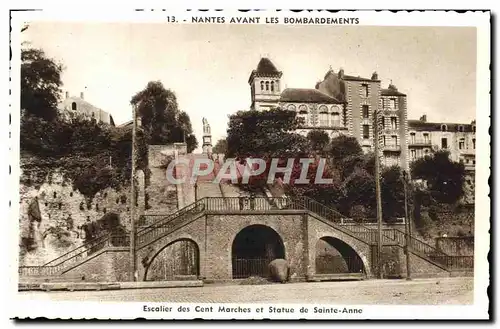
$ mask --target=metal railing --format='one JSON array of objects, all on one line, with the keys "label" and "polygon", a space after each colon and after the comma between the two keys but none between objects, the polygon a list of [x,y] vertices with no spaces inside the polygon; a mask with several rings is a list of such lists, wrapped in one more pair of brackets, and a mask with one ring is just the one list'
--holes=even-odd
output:
[{"label": "metal railing", "polygon": [[[369,244],[376,244],[378,240],[378,233],[376,229],[371,228],[343,215],[337,211],[307,197],[294,198],[284,197],[273,198],[263,197],[208,197],[199,200],[167,216],[154,216],[154,222],[148,226],[140,228],[137,233],[137,248],[143,247],[183,225],[189,220],[205,211],[239,211],[254,210],[258,211],[281,210],[306,210],[328,221],[337,229]],[[103,235],[41,266],[19,266],[19,273],[26,276],[31,275],[53,275],[59,273],[65,268],[106,247],[125,247],[130,245],[130,237],[126,235]],[[416,238],[411,237],[409,246],[411,250],[427,257],[443,265],[456,268],[462,265],[470,266],[473,262],[473,256],[451,256]],[[395,228],[383,229],[381,241],[385,244],[397,244],[403,247],[407,246],[405,233]],[[350,225],[338,225],[348,223]]]},{"label": "metal railing", "polygon": [[247,278],[253,276],[257,277],[268,278],[270,273],[269,270],[269,264],[271,261],[271,259],[265,258],[232,258],[232,273],[234,279],[238,279]]}]

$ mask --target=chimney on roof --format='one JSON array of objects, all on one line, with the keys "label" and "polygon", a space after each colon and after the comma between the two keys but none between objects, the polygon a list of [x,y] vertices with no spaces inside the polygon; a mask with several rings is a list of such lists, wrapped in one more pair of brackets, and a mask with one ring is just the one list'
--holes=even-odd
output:
[{"label": "chimney on roof", "polygon": [[338,74],[338,78],[343,79],[344,77],[344,72],[343,68],[340,68]]},{"label": "chimney on roof", "polygon": [[69,98],[69,93],[67,90],[65,93],[65,97],[66,99]]},{"label": "chimney on roof", "polygon": [[84,99],[84,92],[81,92],[80,94],[80,98],[83,99]]},{"label": "chimney on roof", "polygon": [[374,80],[379,80],[378,74],[376,71],[372,73],[371,79]]},{"label": "chimney on roof", "polygon": [[420,121],[425,122],[427,122],[427,117],[425,113],[424,116],[423,114],[420,118]]}]

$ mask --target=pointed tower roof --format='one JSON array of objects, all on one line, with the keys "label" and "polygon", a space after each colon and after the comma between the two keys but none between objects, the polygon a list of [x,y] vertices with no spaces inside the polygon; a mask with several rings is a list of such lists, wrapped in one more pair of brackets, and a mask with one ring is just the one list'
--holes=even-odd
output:
[{"label": "pointed tower roof", "polygon": [[277,69],[276,67],[269,58],[263,57],[259,62],[257,66],[256,72],[258,73],[267,74],[278,74],[280,73]]},{"label": "pointed tower roof", "polygon": [[262,57],[259,62],[256,69],[252,71],[250,76],[249,79],[249,83],[252,83],[251,82],[255,76],[275,77],[280,78],[281,78],[282,74],[282,72],[277,69],[270,59],[266,57]]}]

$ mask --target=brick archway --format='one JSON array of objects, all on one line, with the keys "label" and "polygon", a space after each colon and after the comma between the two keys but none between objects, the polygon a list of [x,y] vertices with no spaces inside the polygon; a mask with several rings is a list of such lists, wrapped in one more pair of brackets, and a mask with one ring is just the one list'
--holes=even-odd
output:
[{"label": "brick archway", "polygon": [[329,274],[352,273],[366,273],[365,266],[361,258],[352,247],[340,239],[329,236],[325,236],[317,240],[315,248],[315,272],[318,274]]},{"label": "brick archway", "polygon": [[148,277],[148,273],[150,273],[153,265],[157,261],[158,263],[159,259],[158,256],[169,247],[173,246],[178,243],[186,242],[190,244],[193,248],[195,252],[194,263],[194,275],[200,276],[200,269],[201,265],[200,263],[201,259],[199,246],[197,242],[190,238],[182,237],[184,238],[179,238],[168,243],[162,247],[157,250],[151,258],[144,270],[143,281],[147,281]]},{"label": "brick archway", "polygon": [[272,260],[280,258],[285,259],[285,247],[282,237],[272,228],[266,225],[258,224],[249,225],[240,230],[235,236],[232,241],[231,248],[231,256],[232,278],[243,278],[251,276],[260,276],[264,277],[268,276],[268,265]]}]

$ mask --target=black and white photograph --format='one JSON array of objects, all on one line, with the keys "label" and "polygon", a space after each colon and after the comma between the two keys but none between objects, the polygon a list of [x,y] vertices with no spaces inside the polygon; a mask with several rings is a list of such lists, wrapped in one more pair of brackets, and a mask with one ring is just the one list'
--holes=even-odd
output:
[{"label": "black and white photograph", "polygon": [[490,34],[490,13],[354,11],[143,11],[92,20],[92,12],[12,12],[10,164],[10,232],[17,243],[11,247],[16,317],[80,318],[231,319],[423,319],[488,317],[490,200],[488,182],[490,174]]}]

